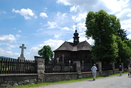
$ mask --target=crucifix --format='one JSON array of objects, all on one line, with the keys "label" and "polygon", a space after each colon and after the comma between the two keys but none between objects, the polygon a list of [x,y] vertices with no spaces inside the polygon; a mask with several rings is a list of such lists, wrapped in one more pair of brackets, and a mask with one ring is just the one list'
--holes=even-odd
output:
[{"label": "crucifix", "polygon": [[26,46],[25,48],[23,43],[21,47],[20,45],[21,50],[21,54],[20,57],[24,57],[24,49],[26,49]]}]

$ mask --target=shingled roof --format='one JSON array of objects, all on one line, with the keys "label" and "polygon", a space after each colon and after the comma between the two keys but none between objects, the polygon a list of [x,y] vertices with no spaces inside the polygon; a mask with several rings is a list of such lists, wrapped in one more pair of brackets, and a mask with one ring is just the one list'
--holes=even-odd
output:
[{"label": "shingled roof", "polygon": [[64,50],[71,51],[76,51],[87,50],[91,50],[91,45],[86,41],[81,42],[74,46],[73,43],[69,42],[67,42],[65,41],[62,45],[55,50],[56,51],[60,51]]}]

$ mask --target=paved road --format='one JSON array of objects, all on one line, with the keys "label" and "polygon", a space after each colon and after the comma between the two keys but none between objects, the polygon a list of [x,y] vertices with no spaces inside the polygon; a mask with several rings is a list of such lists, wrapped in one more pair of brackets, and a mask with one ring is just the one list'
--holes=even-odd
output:
[{"label": "paved road", "polygon": [[121,76],[116,76],[108,77],[104,78],[96,79],[96,81],[89,80],[77,82],[70,83],[60,84],[48,85],[48,86],[34,87],[37,88],[131,88],[131,78],[127,77],[127,74],[125,74]]}]

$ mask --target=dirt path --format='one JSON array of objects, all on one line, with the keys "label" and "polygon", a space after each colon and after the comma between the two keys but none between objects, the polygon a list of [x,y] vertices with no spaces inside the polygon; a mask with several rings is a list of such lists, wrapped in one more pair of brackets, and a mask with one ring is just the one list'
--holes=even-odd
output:
[{"label": "dirt path", "polygon": [[70,83],[60,84],[50,85],[46,86],[36,87],[34,88],[131,88],[131,78],[127,77],[127,74],[125,74],[121,76],[116,76],[108,77],[104,78],[96,79],[96,81],[89,80],[77,82]]}]

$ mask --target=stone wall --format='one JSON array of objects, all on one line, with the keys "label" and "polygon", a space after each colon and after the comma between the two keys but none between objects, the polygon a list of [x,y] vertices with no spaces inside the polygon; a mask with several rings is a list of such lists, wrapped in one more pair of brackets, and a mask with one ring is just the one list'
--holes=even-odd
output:
[{"label": "stone wall", "polygon": [[1,74],[0,77],[0,87],[7,87],[20,85],[31,84],[38,82],[37,81],[37,74]]},{"label": "stone wall", "polygon": [[[92,73],[90,72],[80,72],[82,73],[75,72],[72,72],[68,73],[45,73],[45,82],[52,82],[61,81],[74,79],[85,78],[91,78],[92,77]],[[111,75],[115,73],[119,73],[118,69],[114,70],[116,71],[110,70],[106,71],[102,71],[102,73],[101,75],[98,70],[97,75],[98,76],[106,76]]]},{"label": "stone wall", "polygon": [[71,72],[69,73],[45,73],[45,82],[51,82],[62,81],[66,80],[77,79],[77,73],[73,72],[75,73]]},{"label": "stone wall", "polygon": [[[39,82],[39,83],[42,82],[52,82],[61,81],[74,79],[85,78],[91,78],[92,76],[91,72],[83,72],[79,73],[75,72],[71,72],[67,73],[46,73],[41,76],[41,79],[43,80],[38,80],[39,78],[38,74],[8,74],[2,75],[1,73],[0,78],[0,87],[4,87],[15,86],[19,85],[32,84]],[[110,75],[115,73],[119,73],[119,72],[118,70],[112,71],[114,70],[109,70],[107,71],[102,71],[102,74],[99,74],[99,72],[97,72],[97,76],[105,76]]]}]

